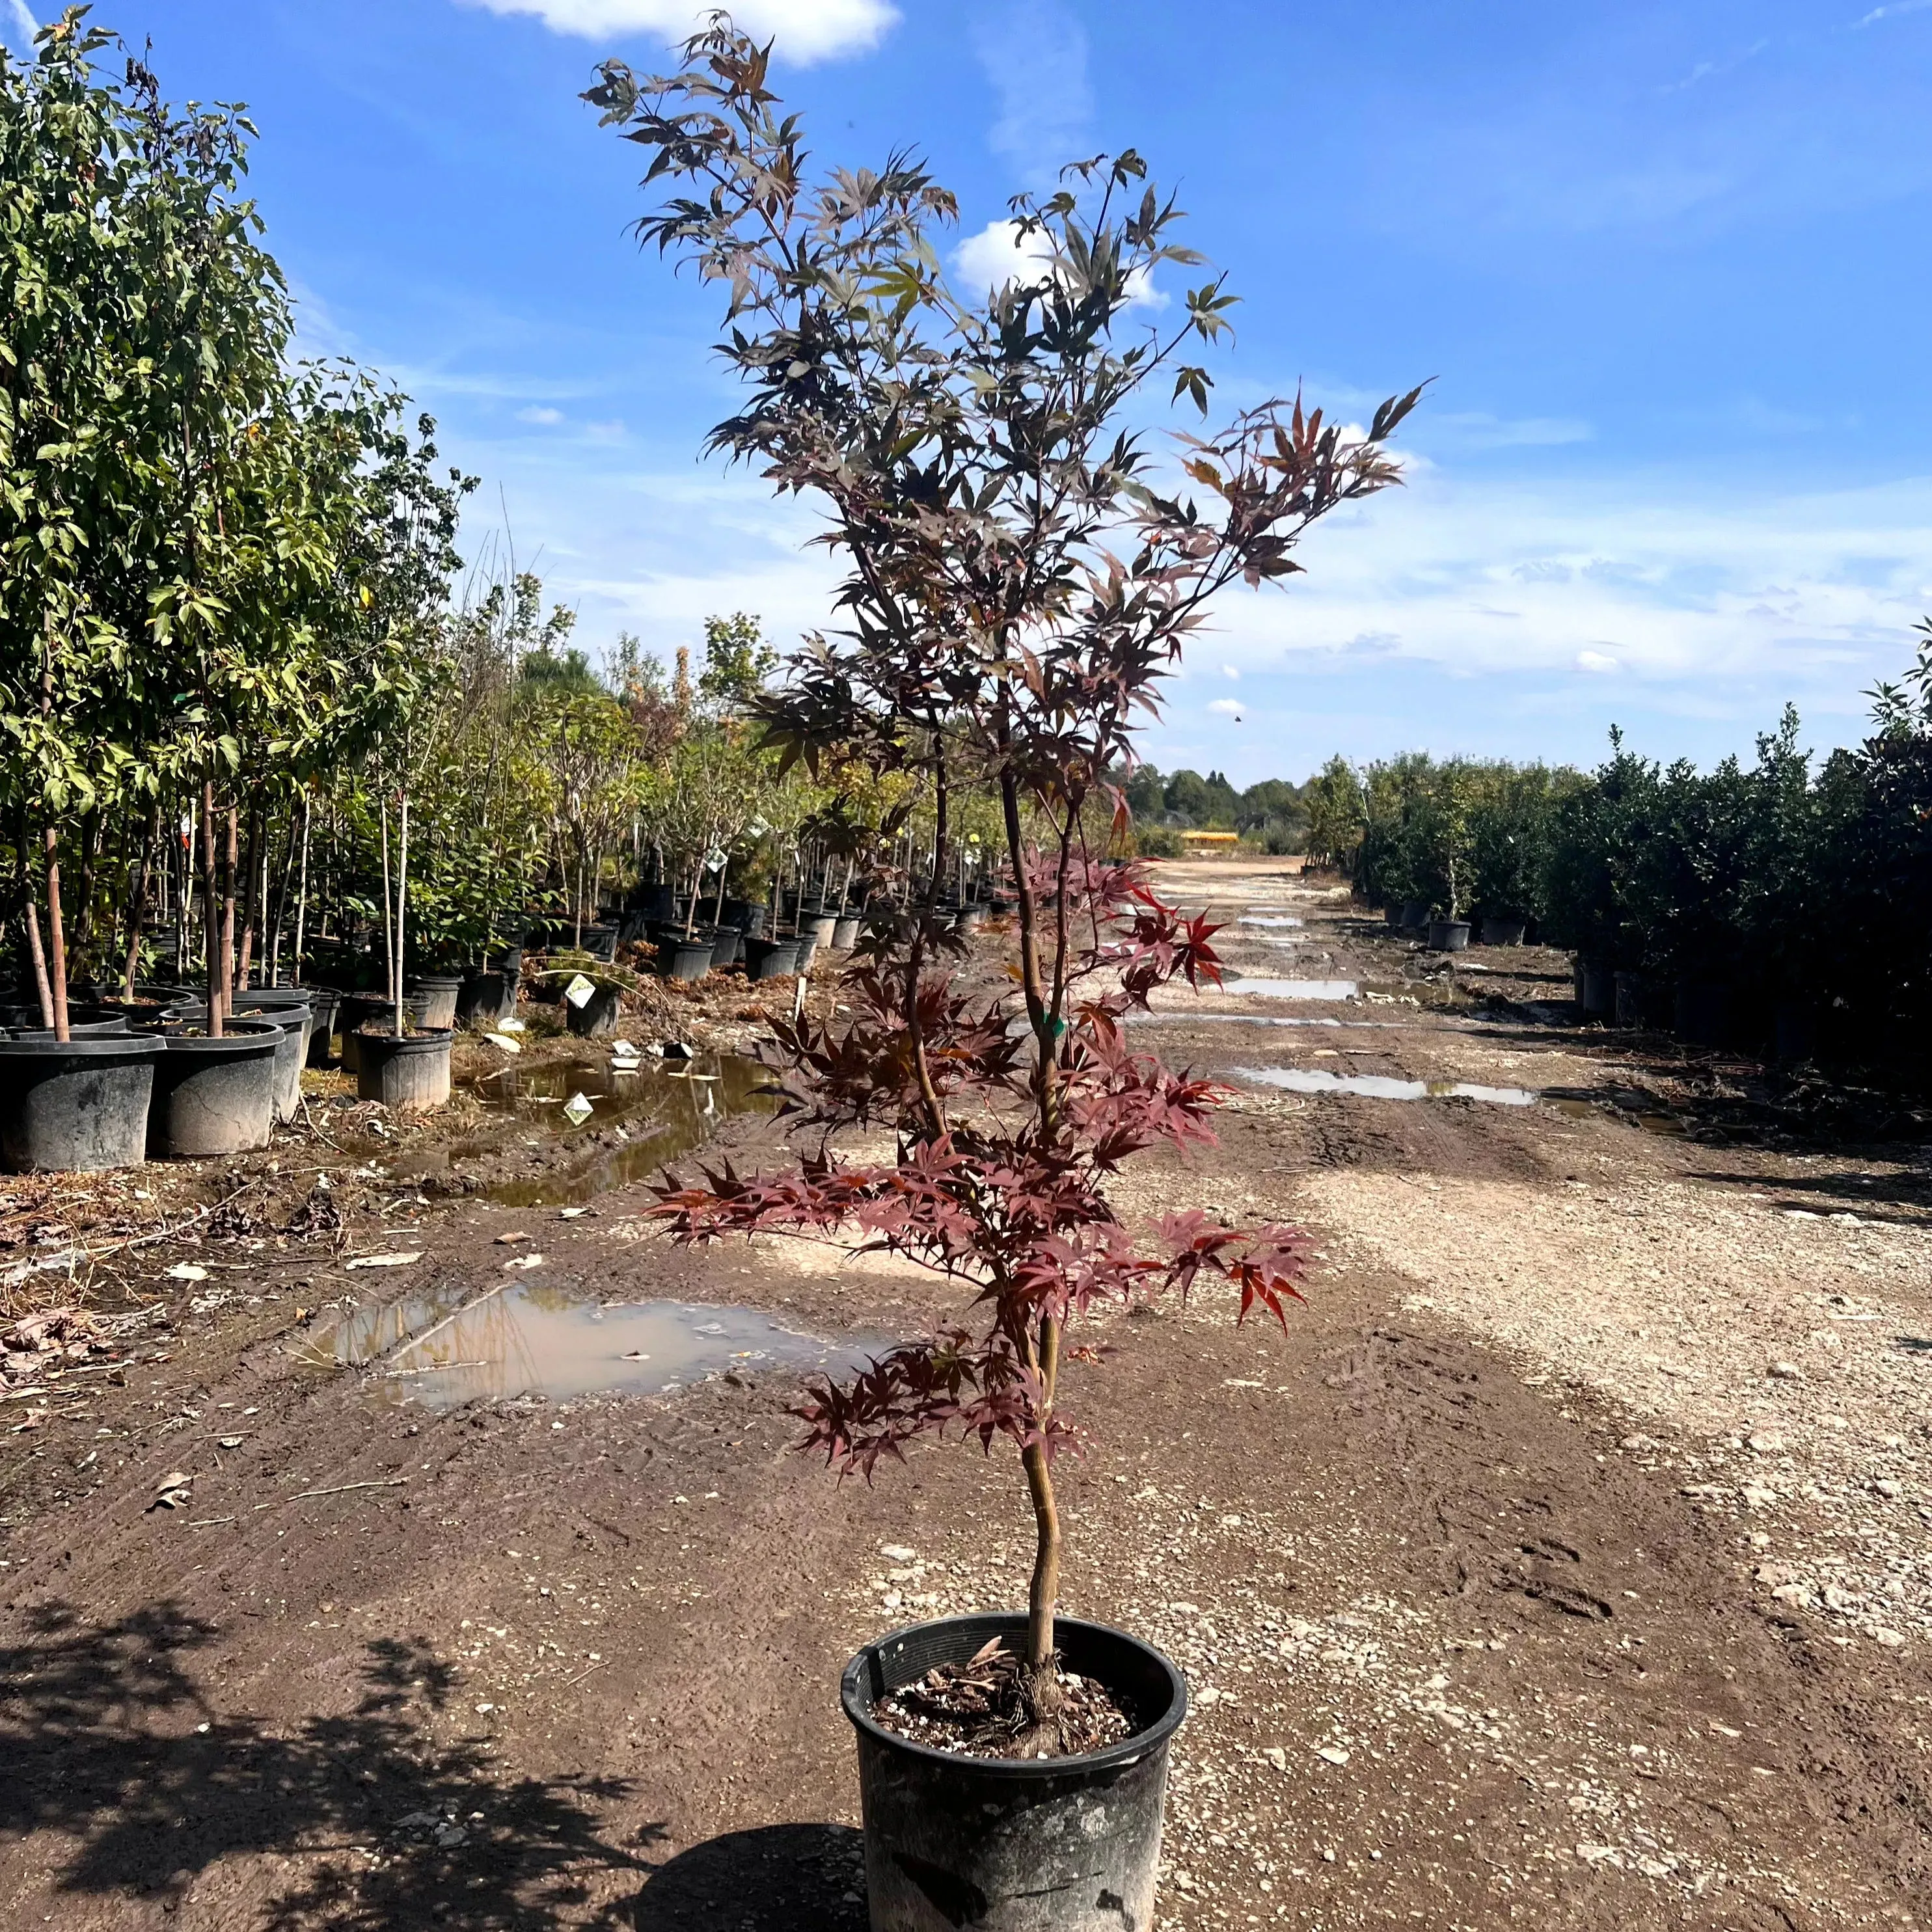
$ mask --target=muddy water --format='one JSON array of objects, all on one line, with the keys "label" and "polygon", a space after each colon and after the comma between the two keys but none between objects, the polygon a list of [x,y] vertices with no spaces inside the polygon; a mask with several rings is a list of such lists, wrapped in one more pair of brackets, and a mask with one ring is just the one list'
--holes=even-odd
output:
[{"label": "muddy water", "polygon": [[1359,996],[1359,982],[1353,980],[1323,980],[1252,976],[1225,980],[1220,990],[1229,996],[1250,996],[1302,1000],[1351,1000]]},{"label": "muddy water", "polygon": [[344,1366],[374,1366],[372,1387],[382,1399],[446,1409],[471,1402],[537,1393],[560,1400],[594,1393],[665,1395],[712,1375],[784,1369],[843,1375],[890,1345],[839,1343],[784,1328],[756,1309],[663,1302],[606,1305],[575,1286],[524,1282],[463,1304],[456,1288],[446,1304],[428,1295],[351,1313],[334,1334],[334,1359]]},{"label": "muddy water", "polygon": [[[757,1062],[742,1056],[710,1054],[682,1064],[651,1058],[627,1066],[601,1055],[524,1068],[512,1064],[478,1081],[472,1090],[504,1124],[491,1132],[455,1144],[435,1158],[446,1164],[475,1155],[513,1150],[520,1141],[547,1156],[537,1172],[490,1186],[488,1196],[506,1205],[524,1208],[584,1204],[605,1192],[645,1178],[706,1142],[733,1114],[770,1112],[775,1102],[762,1091],[771,1077]],[[590,1111],[574,1119],[571,1102],[580,1094]]]},{"label": "muddy water", "polygon": [[1432,1098],[1464,1098],[1500,1105],[1526,1106],[1534,1103],[1538,1096],[1531,1090],[1446,1080],[1428,1081],[1376,1075],[1340,1074],[1322,1070],[1238,1068],[1232,1070],[1237,1078],[1306,1094],[1347,1094],[1383,1100],[1409,1101]]}]

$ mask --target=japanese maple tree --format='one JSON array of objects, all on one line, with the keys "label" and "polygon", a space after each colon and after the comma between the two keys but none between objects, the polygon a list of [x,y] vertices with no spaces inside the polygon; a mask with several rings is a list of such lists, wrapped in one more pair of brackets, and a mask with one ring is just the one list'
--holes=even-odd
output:
[{"label": "japanese maple tree", "polygon": [[[1240,412],[1216,434],[1182,436],[1171,460],[1150,453],[1144,422],[1163,404],[1210,407],[1210,372],[1186,357],[1224,335],[1234,298],[1216,275],[1188,291],[1171,323],[1148,298],[1156,279],[1198,265],[1134,152],[1076,163],[1058,194],[1012,202],[1011,276],[975,298],[948,282],[933,237],[956,218],[954,200],[908,154],[812,182],[798,118],[782,115],[762,49],[718,15],[671,74],[643,82],[613,62],[587,98],[652,155],[646,178],[674,190],[638,225],[640,238],[721,286],[728,314],[722,351],[749,393],[710,445],[818,506],[842,572],[839,628],[808,638],[758,705],[769,740],[812,764],[933,770],[997,794],[1017,908],[1017,962],[991,992],[961,986],[962,943],[935,903],[876,925],[846,968],[836,1026],[801,1019],[778,1030],[792,1121],[818,1138],[794,1172],[746,1176],[726,1161],[688,1187],[668,1179],[658,1210],[683,1242],[767,1231],[846,1232],[957,1280],[968,1306],[962,1320],[814,1394],[807,1444],[866,1476],[917,1435],[948,1430],[1018,1450],[1037,1530],[1023,1684],[1028,1753],[1059,1749],[1054,1622],[1063,1544],[1052,1468],[1075,1435],[1060,1404],[1070,1330],[1089,1312],[1217,1277],[1278,1319],[1304,1270],[1306,1240],[1288,1227],[1228,1227],[1198,1210],[1166,1216],[1136,1238],[1108,1198],[1108,1180],[1141,1149],[1208,1144],[1218,1089],[1132,1048],[1124,1022],[1166,982],[1217,982],[1212,925],[1163,904],[1138,867],[1105,856],[1128,813],[1108,776],[1133,764],[1133,736],[1218,592],[1286,578],[1299,536],[1319,516],[1397,480],[1384,446],[1419,392],[1390,400],[1354,431],[1288,398]],[[832,1150],[836,1129],[889,1127],[897,1158],[865,1162]]]}]

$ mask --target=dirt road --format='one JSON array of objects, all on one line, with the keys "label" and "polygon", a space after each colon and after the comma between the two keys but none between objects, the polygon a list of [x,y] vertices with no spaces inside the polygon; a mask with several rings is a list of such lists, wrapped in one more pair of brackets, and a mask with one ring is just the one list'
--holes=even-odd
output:
[{"label": "dirt road", "polygon": [[[1163,1924],[1796,1929],[1931,1923],[1932,1192],[1917,1142],[1843,1142],[1843,1102],[1772,1090],[1751,1070],[1572,1025],[1556,955],[1479,952],[1444,974],[1334,895],[1272,866],[1166,867],[1171,890],[1228,918],[1229,992],[1163,997],[1145,1038],[1234,1088],[1218,1151],[1132,1169],[1123,1198],[1135,1213],[1186,1202],[1301,1220],[1320,1236],[1320,1270],[1286,1332],[1234,1326],[1214,1298],[1109,1324],[1112,1352],[1070,1391],[1091,1446],[1068,1470],[1068,1605],[1162,1642],[1187,1670],[1196,1704],[1176,1753]],[[690,1928],[851,1932],[864,1925],[854,1778],[835,1682],[856,1641],[921,1615],[1019,1602],[1028,1552],[1023,1498],[1005,1461],[929,1448],[868,1490],[790,1455],[795,1375],[746,1360],[667,1393],[553,1399],[508,1393],[552,1362],[531,1340],[604,1303],[742,1306],[832,1345],[911,1331],[945,1306],[920,1277],[801,1244],[680,1256],[642,1235],[634,1185],[598,1195],[587,1214],[428,1189],[368,1157],[347,1252],[206,1242],[196,1313],[158,1246],[140,1264],[179,1318],[26,1429],[1,1433],[0,1923],[82,1928]],[[364,1369],[333,1366],[344,1297],[454,1311],[484,1294],[529,1316],[472,1331],[508,1366],[479,1400],[392,1348]],[[771,1130],[744,1114],[720,1138],[749,1159]],[[349,1257],[416,1252],[392,1270],[349,1270]]]}]

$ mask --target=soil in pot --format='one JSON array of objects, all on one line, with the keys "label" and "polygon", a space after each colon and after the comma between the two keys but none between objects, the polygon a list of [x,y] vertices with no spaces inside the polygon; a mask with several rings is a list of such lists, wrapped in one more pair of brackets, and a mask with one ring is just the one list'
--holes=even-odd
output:
[{"label": "soil in pot", "polygon": [[398,1111],[427,1111],[447,1105],[450,1092],[450,1057],[453,1036],[450,1029],[422,1029],[401,1035],[378,1030],[373,1024],[356,1035],[358,1096],[363,1101],[376,1101]]},{"label": "soil in pot", "polygon": [[902,1630],[861,1651],[844,1673],[841,1697],[857,1739],[872,1932],[934,1932],[936,1928],[973,1926],[977,1932],[1108,1932],[1152,1926],[1169,1744],[1186,1710],[1180,1673],[1157,1651],[1122,1632],[1064,1618],[1056,1629],[1064,1670],[1101,1684],[1132,1717],[1132,1734],[1096,1749],[1053,1758],[980,1757],[929,1747],[886,1727],[876,1713],[936,1668],[967,1664],[995,1636],[1015,1650],[1024,1644],[1026,1618],[1016,1615],[958,1617]]},{"label": "soil in pot", "polygon": [[269,1020],[237,1018],[225,1022],[223,1037],[211,1038],[199,1026],[171,1024],[160,1037],[164,1050],[154,1063],[154,1093],[148,1116],[148,1146],[154,1152],[182,1158],[206,1158],[249,1150],[268,1144],[272,1130],[277,1084],[276,1057],[285,1029]]},{"label": "soil in pot", "polygon": [[1071,1755],[1105,1748],[1130,1736],[1136,1726],[1131,1712],[1099,1680],[1064,1670],[1059,1677],[1066,1702],[1055,1720],[1057,1748],[1050,1753],[1027,1747],[1036,1728],[1024,1695],[1020,1654],[995,1635],[969,1660],[938,1664],[914,1682],[890,1692],[874,1706],[872,1715],[882,1727],[916,1743],[952,1754],[986,1758]]},{"label": "soil in pot", "polygon": [[0,1157],[8,1172],[92,1172],[139,1166],[145,1157],[155,1064],[164,1049],[159,1036],[122,1032],[58,1042],[52,1038],[0,1040]]}]

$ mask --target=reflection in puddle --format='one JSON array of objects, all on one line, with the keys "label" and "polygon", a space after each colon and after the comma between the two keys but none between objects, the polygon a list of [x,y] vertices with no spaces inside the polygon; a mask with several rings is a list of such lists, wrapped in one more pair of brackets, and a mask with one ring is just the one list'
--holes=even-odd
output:
[{"label": "reflection in puddle", "polygon": [[1394,1030],[1402,1024],[1396,1022],[1373,1022],[1329,1016],[1292,1016],[1220,1012],[1198,1013],[1185,1010],[1160,1011],[1125,1016],[1125,1023],[1130,1025],[1156,1024],[1222,1024],[1270,1028],[1325,1028],[1359,1030]]},{"label": "reflection in puddle", "polygon": [[1626,1109],[1611,1102],[1603,1105],[1574,1095],[1544,1094],[1540,1098],[1569,1118],[1580,1120],[1601,1117],[1636,1126],[1646,1132],[1665,1138],[1685,1138],[1688,1130],[1684,1121],[1668,1114]]},{"label": "reflection in puddle", "polygon": [[[762,1090],[772,1076],[758,1063],[744,1056],[709,1054],[683,1063],[651,1060],[622,1067],[606,1058],[504,1068],[476,1082],[473,1090],[487,1111],[502,1117],[547,1150],[545,1166],[526,1179],[506,1180],[488,1189],[488,1198],[517,1208],[583,1204],[610,1190],[644,1179],[705,1142],[734,1113],[771,1111],[776,1102]],[[463,1160],[514,1145],[514,1140],[500,1136],[473,1137],[429,1158]],[[564,1104],[580,1093],[591,1110],[574,1124]],[[562,1166],[550,1165],[558,1150],[580,1155]]]},{"label": "reflection in puddle", "polygon": [[1300,928],[1305,923],[1300,918],[1285,915],[1263,914],[1251,912],[1240,916],[1238,922],[1240,926],[1270,928]]},{"label": "reflection in puddle", "polygon": [[664,1395],[715,1374],[784,1369],[844,1375],[891,1345],[841,1343],[785,1329],[755,1309],[663,1302],[604,1305],[579,1289],[523,1282],[463,1304],[455,1289],[446,1305],[429,1296],[352,1312],[334,1334],[334,1359],[346,1366],[380,1363],[374,1386],[387,1399],[447,1408],[473,1401],[538,1394],[560,1400],[593,1393]]},{"label": "reflection in puddle", "polygon": [[1310,1000],[1339,1000],[1354,999],[1358,994],[1358,982],[1352,980],[1313,980],[1256,976],[1225,980],[1220,990],[1229,996],[1248,996]]},{"label": "reflection in puddle", "polygon": [[1238,1078],[1307,1094],[1344,1093],[1367,1097],[1404,1101],[1434,1098],[1462,1098],[1508,1106],[1529,1106],[1538,1097],[1530,1090],[1444,1080],[1424,1081],[1377,1075],[1340,1074],[1320,1070],[1238,1068],[1233,1070]]}]

